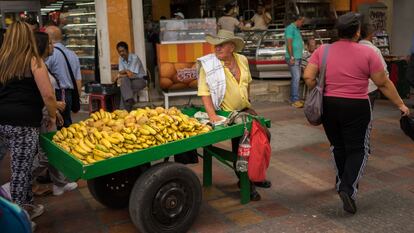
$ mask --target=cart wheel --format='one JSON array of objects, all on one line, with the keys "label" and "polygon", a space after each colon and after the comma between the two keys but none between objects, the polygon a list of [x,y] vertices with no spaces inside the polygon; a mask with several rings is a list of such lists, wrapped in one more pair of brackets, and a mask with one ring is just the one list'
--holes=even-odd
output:
[{"label": "cart wheel", "polygon": [[110,208],[123,208],[128,205],[129,197],[134,184],[138,177],[152,165],[148,163],[139,166],[107,175],[95,178],[87,181],[89,190],[94,198],[99,202],[104,205]]},{"label": "cart wheel", "polygon": [[201,184],[194,172],[182,164],[168,162],[158,164],[152,167],[139,177],[135,184],[131,193],[129,205],[129,210],[132,221],[140,232],[147,233],[176,233],[187,232],[198,215],[200,208],[202,197]]}]

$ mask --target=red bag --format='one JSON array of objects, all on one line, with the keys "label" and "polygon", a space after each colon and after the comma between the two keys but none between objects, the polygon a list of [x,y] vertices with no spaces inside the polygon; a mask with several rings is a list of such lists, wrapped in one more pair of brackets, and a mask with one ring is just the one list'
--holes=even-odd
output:
[{"label": "red bag", "polygon": [[265,180],[266,176],[266,172],[270,162],[271,150],[270,143],[265,130],[257,120],[253,120],[252,124],[252,128],[250,134],[250,139],[251,147],[249,160],[248,165],[248,175],[250,180],[254,182],[261,182]]}]

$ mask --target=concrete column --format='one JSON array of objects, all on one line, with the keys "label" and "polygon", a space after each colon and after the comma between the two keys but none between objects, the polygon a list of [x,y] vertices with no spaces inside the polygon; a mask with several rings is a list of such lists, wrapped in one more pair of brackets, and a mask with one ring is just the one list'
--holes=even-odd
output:
[{"label": "concrete column", "polygon": [[132,21],[133,29],[133,36],[134,42],[135,54],[137,54],[142,62],[145,69],[146,70],[147,70],[146,59],[146,55],[145,50],[146,52],[145,43],[144,18],[143,11],[142,0],[131,0]]},{"label": "concrete column", "polygon": [[109,35],[108,28],[107,1],[95,0],[96,16],[97,27],[98,45],[98,49],[99,68],[97,67],[95,68],[100,70],[101,83],[107,84],[111,82],[111,69],[110,56]]}]

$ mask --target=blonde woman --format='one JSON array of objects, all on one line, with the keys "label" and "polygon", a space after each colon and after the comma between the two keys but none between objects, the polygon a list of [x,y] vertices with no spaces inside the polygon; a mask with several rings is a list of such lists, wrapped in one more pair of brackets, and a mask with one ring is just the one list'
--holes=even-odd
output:
[{"label": "blonde woman", "polygon": [[33,205],[32,182],[32,178],[31,171],[33,160],[37,152],[40,125],[42,118],[42,109],[45,104],[50,117],[48,125],[51,128],[55,123],[57,107],[54,93],[48,75],[47,69],[42,59],[38,54],[37,47],[34,35],[28,24],[18,21],[9,26],[5,34],[3,44],[0,50],[0,137],[5,140],[11,155],[11,165],[12,175],[10,184],[12,201],[26,209],[32,219],[42,214],[44,210],[43,205]]}]

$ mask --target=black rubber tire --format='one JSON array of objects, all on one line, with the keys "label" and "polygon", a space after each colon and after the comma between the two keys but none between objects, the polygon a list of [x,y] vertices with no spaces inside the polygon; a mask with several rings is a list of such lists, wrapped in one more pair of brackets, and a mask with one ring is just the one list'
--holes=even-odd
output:
[{"label": "black rubber tire", "polygon": [[96,200],[107,207],[111,208],[116,209],[124,208],[128,206],[129,198],[132,189],[138,177],[152,166],[148,163],[139,166],[107,175],[95,178],[87,181],[89,191]]},{"label": "black rubber tire", "polygon": [[181,164],[169,162],[165,162],[156,165],[147,170],[145,173],[138,178],[131,193],[129,204],[129,210],[131,219],[140,232],[145,233],[178,233],[187,232],[199,214],[202,198],[202,191],[200,182],[197,176],[192,170]]}]

